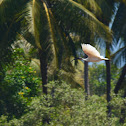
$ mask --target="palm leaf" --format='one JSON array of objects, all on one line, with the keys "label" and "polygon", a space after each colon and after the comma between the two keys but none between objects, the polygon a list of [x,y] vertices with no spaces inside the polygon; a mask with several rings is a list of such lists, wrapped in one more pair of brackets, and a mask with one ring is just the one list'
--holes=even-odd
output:
[{"label": "palm leaf", "polygon": [[114,14],[116,6],[115,8],[115,1],[113,0],[95,0],[98,5],[101,9],[102,15],[101,13],[100,18],[98,15],[98,19],[106,25],[108,26],[112,19],[113,14]]},{"label": "palm leaf", "polygon": [[114,32],[115,41],[113,41],[117,44],[120,38],[122,37],[124,40],[125,42],[126,40],[126,26],[125,28],[126,24],[126,13],[125,15],[126,11],[126,6],[124,4],[120,4],[116,15],[115,18],[112,28],[112,29]]},{"label": "palm leaf", "polygon": [[123,62],[124,63],[126,63],[126,46],[123,47],[118,49],[115,53],[111,55],[111,59],[112,58],[114,63],[117,65],[119,65]]},{"label": "palm leaf", "polygon": [[[53,57],[57,68],[59,68],[61,60],[62,48],[61,43],[59,38],[59,34],[55,33],[57,32],[56,24],[57,25],[55,21],[52,20],[54,19],[53,15],[54,14],[48,13],[52,11],[48,9],[46,3],[44,1],[40,3],[36,0],[33,0],[32,7],[28,7],[30,14],[32,11],[32,16],[31,14],[26,17],[27,21],[28,20],[28,24],[30,28],[31,26],[30,32],[27,30],[29,32],[25,33],[25,37],[29,37],[28,38],[33,35],[34,35],[36,44],[38,49],[40,49],[47,54],[49,58],[51,54],[51,58],[52,60],[52,55],[53,53]],[[31,20],[29,21],[28,19],[30,18]],[[32,26],[33,23],[33,28]],[[31,32],[32,34],[29,33]],[[40,9],[41,7],[41,11]],[[29,40],[30,42],[30,39]]]},{"label": "palm leaf", "polygon": [[4,62],[9,62],[10,58],[11,58],[10,53],[11,55],[11,44],[15,41],[17,34],[18,31],[20,31],[21,25],[21,21],[20,19],[17,23],[16,19],[18,18],[17,15],[19,12],[23,10],[26,6],[25,5],[30,1],[28,0],[27,1],[25,0],[20,1],[14,0],[3,0],[2,2],[1,0],[0,7],[0,49],[2,53],[0,55],[1,63]]},{"label": "palm leaf", "polygon": [[[55,36],[55,41],[52,42],[56,42],[54,44],[57,54],[57,57],[59,65],[61,64],[62,57],[65,59],[69,59],[70,62],[70,58],[73,54],[76,58],[76,50],[74,46],[74,44],[72,40],[72,38],[70,42],[70,38],[69,34],[66,35],[65,31],[64,30],[61,25],[60,26],[55,18],[55,14],[54,16],[51,10],[51,9],[49,9],[50,16],[52,20],[51,21],[52,25],[52,29],[54,33],[53,36]],[[69,36],[69,41],[65,38],[67,37]],[[66,63],[65,67],[67,67],[68,63]],[[69,66],[70,68],[70,65]]]},{"label": "palm leaf", "polygon": [[63,1],[57,1],[56,4],[52,8],[53,13],[57,16],[56,17],[57,22],[61,22],[60,23],[64,29],[66,29],[68,33],[75,33],[75,35],[79,35],[81,39],[82,38],[85,39],[89,38],[89,33],[92,37],[92,38],[96,37],[97,38],[101,38],[105,40],[106,41],[112,41],[112,34],[111,30],[96,18],[95,15],[88,10],[82,5],[74,1],[69,0],[65,0]]},{"label": "palm leaf", "polygon": [[84,14],[85,14],[91,18],[98,26],[102,28],[107,35],[108,35],[109,39],[112,38],[112,35],[110,30],[109,27],[108,27],[98,20],[93,13],[92,13],[88,10],[82,5],[72,0],[68,0],[68,2],[69,2],[74,6],[78,8],[84,12]]},{"label": "palm leaf", "polygon": [[102,13],[102,10],[98,4],[97,1],[93,0],[87,0],[81,1],[83,0],[77,0],[78,2],[79,3],[85,6],[85,8],[92,12],[94,15],[97,15],[97,17],[100,17]]},{"label": "palm leaf", "polygon": [[39,4],[38,0],[33,0],[32,11],[32,16],[33,30],[35,39],[36,45],[38,49],[42,49],[40,42],[40,36],[39,32],[40,18],[40,12],[41,8]]},{"label": "palm leaf", "polygon": [[[59,43],[63,43],[61,44],[60,45],[60,52],[58,53],[62,54],[62,56],[64,60],[62,60],[62,69],[64,69],[66,71],[73,72],[71,73],[75,72],[75,71],[72,65],[70,60],[71,56],[74,56],[75,59],[77,57],[75,44],[69,33],[68,33],[60,23],[59,25],[55,18],[53,14],[53,19],[57,25],[56,26],[56,30],[60,40]],[[61,56],[60,57],[61,59]]]},{"label": "palm leaf", "polygon": [[47,17],[50,30],[51,36],[53,43],[51,44],[54,57],[55,61],[54,59],[55,63],[53,63],[57,65],[56,66],[58,69],[60,67],[59,62],[60,64],[59,58],[61,58],[57,55],[61,54],[59,52],[59,48],[57,44],[58,41],[57,40],[55,33],[55,27],[54,29],[55,25],[55,23],[54,23],[52,19],[51,21],[51,16],[53,16],[52,12],[51,15],[50,17],[49,11],[51,12],[51,11],[52,10],[48,10],[46,3],[43,2],[43,6],[44,6]]}]

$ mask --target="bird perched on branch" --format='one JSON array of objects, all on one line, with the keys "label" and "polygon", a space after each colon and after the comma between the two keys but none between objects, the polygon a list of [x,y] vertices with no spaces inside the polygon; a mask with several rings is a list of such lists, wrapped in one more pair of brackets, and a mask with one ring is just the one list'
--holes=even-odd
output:
[{"label": "bird perched on branch", "polygon": [[84,52],[88,57],[86,58],[81,58],[81,57],[73,59],[72,61],[76,59],[78,59],[89,62],[98,62],[104,60],[110,60],[108,58],[104,58],[102,55],[101,57],[100,53],[96,50],[97,49],[89,44],[81,44],[82,48],[82,49]]}]

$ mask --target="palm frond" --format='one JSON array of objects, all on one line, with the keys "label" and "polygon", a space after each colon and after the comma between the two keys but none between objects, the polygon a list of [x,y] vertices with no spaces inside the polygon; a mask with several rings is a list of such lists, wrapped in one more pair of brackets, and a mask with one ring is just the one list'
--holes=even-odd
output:
[{"label": "palm frond", "polygon": [[118,49],[115,53],[111,55],[111,59],[112,58],[114,63],[117,65],[121,65],[122,61],[124,63],[126,63],[126,46],[123,47]]},{"label": "palm frond", "polygon": [[121,3],[119,6],[117,13],[115,17],[114,23],[113,24],[112,29],[114,32],[115,41],[113,41],[117,44],[120,38],[122,37],[124,40],[125,42],[126,40],[126,13],[125,15],[126,11],[126,6],[125,5]]},{"label": "palm frond", "polygon": [[40,12],[41,8],[39,4],[38,0],[33,0],[32,11],[32,17],[33,31],[34,35],[36,44],[37,46],[37,48],[42,49],[40,42],[40,36],[39,32],[40,18]]},{"label": "palm frond", "polygon": [[0,24],[0,29],[1,29],[0,33],[1,37],[0,36],[1,45],[2,43],[6,44],[4,43],[9,44],[11,44],[14,40],[18,31],[20,30],[21,26],[21,20],[17,21],[19,22],[16,21],[18,17],[17,14],[21,11],[26,7],[25,5],[27,4],[29,0],[27,1],[24,0],[20,2],[18,2],[15,0],[6,0],[2,2],[0,9],[0,19],[1,17]]},{"label": "palm frond", "polygon": [[[58,43],[55,33],[55,27],[54,29],[55,25],[55,24],[53,20],[50,19],[52,18],[50,17],[54,15],[51,13],[51,9],[49,10],[48,9],[46,3],[43,2],[43,3],[47,17],[50,30],[51,36],[53,43],[51,44],[53,52],[54,57],[55,61],[54,59],[57,68],[59,68],[60,67],[59,62],[60,64],[59,58],[61,58],[57,55],[59,55],[59,47],[57,45],[57,41]],[[50,11],[51,15],[51,16],[50,16],[49,12]]]},{"label": "palm frond", "polygon": [[36,43],[35,45],[35,40],[34,35],[30,32],[26,31],[28,32],[26,32],[23,34],[20,35],[23,37],[24,37],[24,39],[36,48],[37,48]]},{"label": "palm frond", "polygon": [[98,19],[106,25],[108,26],[111,21],[112,15],[114,14],[115,10],[115,1],[113,0],[95,0],[98,5],[101,9],[102,13],[99,18],[98,16]]},{"label": "palm frond", "polygon": [[[66,58],[64,59],[69,59],[70,61],[70,58],[72,55],[76,57],[76,51],[75,46],[71,38],[71,41],[70,38],[69,34],[66,33],[60,24],[59,25],[56,19],[55,18],[55,14],[54,16],[51,10],[49,10],[50,15],[52,20],[51,20],[53,28],[54,35],[55,37],[55,42],[54,40],[55,44],[55,47],[57,51],[56,50],[57,54],[57,58],[60,65],[61,63],[62,57]],[[65,66],[69,65],[67,64],[67,62]],[[69,39],[69,40],[67,39],[68,37]]]},{"label": "palm frond", "polygon": [[92,13],[83,6],[80,4],[72,0],[67,0],[71,3],[73,3],[71,4],[75,6],[84,12],[84,14],[85,14],[91,18],[95,23],[101,27],[102,27],[102,28],[106,33],[107,34],[110,36],[111,39],[111,33],[109,27],[108,27],[98,20],[93,13]]},{"label": "palm frond", "polygon": [[[3,61],[4,63],[4,61],[9,62],[11,51],[11,44],[15,41],[17,34],[18,31],[20,31],[21,25],[21,20],[17,21],[15,20],[18,18],[17,15],[19,12],[23,10],[26,6],[25,5],[30,1],[28,0],[27,1],[25,0],[20,1],[14,0],[3,0],[0,4],[0,49],[2,53],[0,56],[1,62]],[[9,56],[8,58],[6,57]]]},{"label": "palm frond", "polygon": [[[52,7],[53,12],[55,13],[57,22],[61,22],[60,23],[68,32],[69,33],[75,33],[76,35],[80,35],[80,37],[85,39],[90,37],[85,37],[89,34],[93,36],[98,37],[103,39],[109,42],[112,41],[112,34],[111,30],[96,18],[95,15],[88,10],[82,5],[74,1],[70,0],[66,0],[62,1],[58,1],[54,7]],[[69,21],[68,19],[69,17]],[[93,38],[95,37],[91,37]]]},{"label": "palm frond", "polygon": [[26,0],[28,1],[24,0],[19,1],[13,0],[3,0],[0,5],[0,19],[1,17],[0,24],[3,23],[7,22],[5,21],[10,21],[14,18],[16,18],[16,14],[18,14],[21,10],[25,9],[26,6],[25,5],[31,0]]},{"label": "palm frond", "polygon": [[102,13],[102,9],[101,8],[98,4],[97,1],[93,0],[87,0],[81,1],[83,0],[77,0],[79,3],[85,6],[85,8],[92,12],[92,13],[98,17],[100,17]]}]

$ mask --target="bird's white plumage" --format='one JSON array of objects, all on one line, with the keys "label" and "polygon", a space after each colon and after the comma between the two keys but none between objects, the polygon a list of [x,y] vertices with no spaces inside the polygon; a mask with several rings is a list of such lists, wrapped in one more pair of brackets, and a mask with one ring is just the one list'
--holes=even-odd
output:
[{"label": "bird's white plumage", "polygon": [[76,59],[77,59],[89,62],[98,62],[104,60],[110,60],[108,58],[104,58],[102,55],[101,57],[100,53],[96,50],[97,49],[89,44],[81,44],[82,48],[82,49],[87,56],[88,54],[88,58],[84,59],[86,58],[81,58],[81,57],[73,59],[72,61]]},{"label": "bird's white plumage", "polygon": [[92,57],[93,59],[93,57],[97,58],[101,57],[99,52],[97,51],[95,47],[94,47],[89,44],[81,44],[82,48],[82,49],[87,56],[88,54],[88,57]]}]

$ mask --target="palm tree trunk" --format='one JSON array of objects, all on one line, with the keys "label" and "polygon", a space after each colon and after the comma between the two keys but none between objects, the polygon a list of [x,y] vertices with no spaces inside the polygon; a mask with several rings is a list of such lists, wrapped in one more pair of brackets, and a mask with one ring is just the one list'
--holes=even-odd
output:
[{"label": "palm tree trunk", "polygon": [[85,92],[87,95],[86,99],[90,94],[89,84],[88,71],[88,62],[85,61],[84,64],[84,80]]},{"label": "palm tree trunk", "polygon": [[106,63],[106,74],[107,88],[107,98],[108,106],[107,107],[108,111],[107,109],[108,117],[111,117],[111,106],[110,108],[109,103],[111,99],[110,93],[111,91],[111,74],[110,70],[111,66],[110,65],[110,61],[105,61]]},{"label": "palm tree trunk", "polygon": [[[121,86],[126,74],[126,64],[125,64],[122,70],[122,72],[116,85],[114,90],[115,94],[118,94],[118,92]],[[124,123],[124,122],[126,115],[126,111],[123,107],[121,110],[121,112],[120,123]],[[125,99],[126,96],[126,92],[125,90],[124,97]],[[125,102],[124,105],[125,106],[126,106]]]},{"label": "palm tree trunk", "polygon": [[47,86],[46,88],[47,80],[47,61],[46,54],[41,50],[39,50],[40,64],[41,73],[42,81],[42,89],[44,94],[47,94]]},{"label": "palm tree trunk", "polygon": [[122,70],[122,72],[118,81],[116,85],[114,90],[115,94],[117,94],[121,86],[126,74],[126,64],[125,64]]},{"label": "palm tree trunk", "polygon": [[[120,123],[124,123],[125,122],[126,114],[126,109],[124,108],[122,108],[121,111]],[[125,90],[124,97],[125,99],[126,96],[126,92]],[[126,103],[124,101],[124,106],[126,106]]]}]

